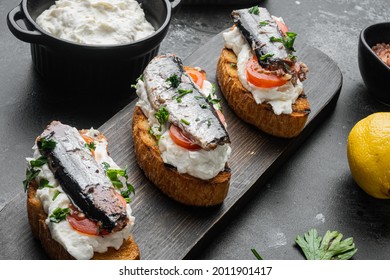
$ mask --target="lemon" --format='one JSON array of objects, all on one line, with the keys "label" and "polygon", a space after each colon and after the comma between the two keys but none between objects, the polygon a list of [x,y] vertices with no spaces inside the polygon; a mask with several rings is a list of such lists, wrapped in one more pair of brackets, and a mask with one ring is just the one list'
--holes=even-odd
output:
[{"label": "lemon", "polygon": [[348,138],[347,151],[348,161],[352,176],[358,185],[368,194],[376,198],[390,198],[390,113],[375,113],[359,121],[351,130]]}]

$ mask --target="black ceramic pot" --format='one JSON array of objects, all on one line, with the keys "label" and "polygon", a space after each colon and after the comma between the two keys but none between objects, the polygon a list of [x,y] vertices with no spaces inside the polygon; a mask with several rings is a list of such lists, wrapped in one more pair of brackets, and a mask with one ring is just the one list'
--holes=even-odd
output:
[{"label": "black ceramic pot", "polygon": [[156,31],[150,36],[132,43],[115,45],[85,45],[58,38],[43,30],[35,21],[40,14],[54,4],[55,0],[22,0],[19,6],[10,11],[7,17],[8,28],[19,39],[25,42],[31,43],[31,54],[35,68],[45,81],[53,85],[54,89],[80,94],[94,94],[113,96],[117,94],[130,92],[130,86],[142,72],[148,63],[158,52],[160,44],[166,35],[170,23],[172,12],[179,4],[181,0],[139,0],[145,13],[146,18],[154,27]]},{"label": "black ceramic pot", "polygon": [[371,95],[375,97],[379,101],[390,106],[390,67],[383,62],[375,53],[371,48],[378,43],[390,43],[390,22],[372,24],[361,31],[360,36],[358,50],[358,59],[360,72],[363,80]]}]

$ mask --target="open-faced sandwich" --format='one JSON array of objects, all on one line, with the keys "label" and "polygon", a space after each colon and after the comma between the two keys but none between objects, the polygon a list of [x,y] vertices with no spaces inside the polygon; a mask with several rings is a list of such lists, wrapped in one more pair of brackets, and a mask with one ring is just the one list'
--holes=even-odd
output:
[{"label": "open-faced sandwich", "polygon": [[229,105],[240,118],[267,133],[275,136],[288,138],[296,136],[301,132],[304,127],[310,112],[310,107],[303,89],[302,81],[306,78],[307,66],[301,62],[297,62],[297,58],[293,54],[294,50],[293,45],[297,33],[289,32],[282,19],[270,15],[267,9],[255,6],[249,9],[236,10],[231,13],[234,25],[229,31],[224,33],[225,46],[220,56],[217,68],[217,77],[221,90]]},{"label": "open-faced sandwich", "polygon": [[163,192],[173,199],[184,204],[196,206],[208,206],[221,204],[227,195],[230,181],[231,174],[227,164],[231,151],[225,120],[220,110],[219,100],[214,94],[214,86],[205,79],[205,72],[199,68],[183,67],[181,60],[176,55],[168,54],[155,57],[148,65],[136,85],[136,89],[139,99],[135,108],[132,125],[134,144],[137,160],[139,165],[149,179]]},{"label": "open-faced sandwich", "polygon": [[138,247],[132,238],[132,230],[135,218],[131,215],[130,201],[129,194],[134,191],[132,185],[128,183],[126,170],[120,169],[108,154],[107,149],[107,140],[99,131],[92,129],[79,131],[74,128],[54,120],[37,139],[33,148],[34,152],[33,158],[27,158],[28,162],[27,177],[23,183],[27,193],[27,207],[29,221],[34,237],[38,238],[50,258],[55,259],[140,259]]}]

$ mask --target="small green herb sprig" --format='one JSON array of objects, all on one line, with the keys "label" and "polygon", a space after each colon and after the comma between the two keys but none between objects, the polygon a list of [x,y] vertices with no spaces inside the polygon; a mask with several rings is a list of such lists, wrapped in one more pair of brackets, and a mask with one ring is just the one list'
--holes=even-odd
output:
[{"label": "small green herb sprig", "polygon": [[259,15],[260,13],[259,7],[258,6],[254,6],[250,8],[249,7],[248,12],[251,14]]},{"label": "small green herb sprig", "polygon": [[295,52],[295,50],[293,46],[296,38],[297,37],[297,33],[291,32],[286,32],[286,35],[281,38],[277,38],[273,36],[271,37],[270,38],[270,42],[279,42],[283,44],[286,48],[294,52]]},{"label": "small green herb sprig", "polygon": [[56,208],[49,217],[50,221],[54,223],[58,223],[64,220],[65,220],[67,215],[70,214],[70,209],[68,208]]}]

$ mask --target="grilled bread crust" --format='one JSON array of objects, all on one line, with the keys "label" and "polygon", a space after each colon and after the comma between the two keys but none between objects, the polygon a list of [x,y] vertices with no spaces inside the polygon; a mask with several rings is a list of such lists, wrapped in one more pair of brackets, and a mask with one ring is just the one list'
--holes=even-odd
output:
[{"label": "grilled bread crust", "polygon": [[[42,204],[36,195],[38,185],[34,180],[34,182],[30,182],[27,195],[27,210],[29,223],[34,237],[40,240],[43,248],[51,259],[64,260],[75,259],[66,250],[62,245],[52,238],[49,228],[45,221],[48,215],[44,211]],[[139,248],[131,236],[126,240],[124,241],[121,247],[117,250],[114,248],[110,248],[104,253],[95,253],[92,259],[99,260],[140,260],[140,255]]]},{"label": "grilled bread crust", "polygon": [[145,116],[140,108],[136,106],[134,110],[134,114],[132,124],[132,128],[135,152],[138,164],[150,181],[160,189],[164,193],[174,200],[187,205],[196,206],[211,206],[221,204],[227,195],[229,187],[231,174],[230,170],[226,169],[222,171],[215,177],[209,180],[204,180],[185,174],[180,174],[175,167],[165,164],[161,157],[156,138],[149,133],[150,128],[147,117]]},{"label": "grilled bread crust", "polygon": [[297,136],[303,129],[307,121],[310,110],[310,106],[304,93],[300,95],[292,106],[293,112],[290,114],[282,114],[278,115],[274,114],[271,105],[267,103],[257,104],[251,93],[243,86],[239,80],[238,75],[237,68],[231,65],[237,65],[237,58],[234,52],[229,49],[224,48],[221,53],[217,67],[217,79],[221,90],[230,107],[233,109],[237,116],[246,122],[253,125],[268,134],[279,137],[290,138]]}]

